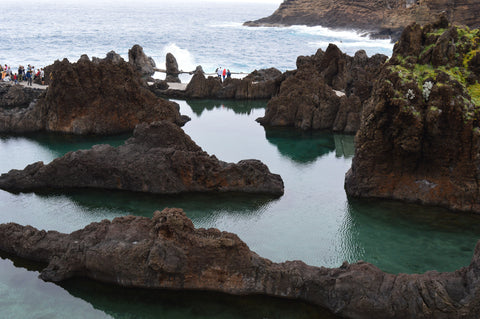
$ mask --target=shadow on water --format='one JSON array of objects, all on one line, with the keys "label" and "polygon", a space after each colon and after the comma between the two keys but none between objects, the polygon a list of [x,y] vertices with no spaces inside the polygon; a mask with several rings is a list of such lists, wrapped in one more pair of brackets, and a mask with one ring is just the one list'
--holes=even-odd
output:
[{"label": "shadow on water", "polygon": [[19,135],[19,134],[12,135],[0,134],[0,141],[6,141],[14,139],[24,139],[32,142],[50,151],[54,156],[58,157],[62,156],[68,152],[83,149],[90,149],[93,145],[100,144],[108,144],[115,147],[124,144],[125,140],[131,137],[132,133],[127,133],[115,135],[81,135],[47,132],[37,132],[33,133],[27,133]]},{"label": "shadow on water", "polygon": [[472,258],[475,245],[480,238],[480,216],[471,214],[454,212],[441,208],[405,203],[394,201],[367,199],[354,199],[350,198],[340,234],[344,259],[353,262],[363,260],[374,264],[384,271],[391,273],[423,273],[430,270],[445,271],[453,271],[469,264]]},{"label": "shadow on water", "polygon": [[243,101],[227,100],[222,101],[216,100],[188,100],[186,102],[197,116],[201,116],[204,110],[210,111],[216,109],[224,108],[233,110],[235,114],[243,114],[250,115],[253,109],[262,109],[266,107],[266,100],[241,100]]},{"label": "shadow on water", "polygon": [[313,131],[305,131],[298,129],[279,127],[265,127],[266,138],[270,144],[275,145],[281,154],[299,163],[310,163],[335,150],[336,157],[344,157],[349,158],[353,156],[354,152],[354,146],[353,142],[354,136],[346,135],[333,134],[329,132]]},{"label": "shadow on water", "polygon": [[[187,291],[126,288],[98,282],[84,278],[76,278],[65,281],[56,286],[34,277],[47,265],[28,261],[0,252],[0,262],[3,266],[2,276],[11,278],[10,284],[20,281],[24,284],[28,283],[32,298],[62,298],[64,304],[63,308],[68,308],[68,302],[78,308],[78,298],[92,305],[94,309],[102,312],[113,318],[123,319],[130,318],[159,318],[198,319],[202,318],[217,319],[270,318],[303,319],[317,318],[322,319],[333,319],[337,317],[327,310],[299,301],[255,295],[251,296],[236,296],[219,293],[202,291]],[[85,317],[93,317],[98,316],[98,312],[84,313]],[[10,266],[6,259],[13,261],[14,268]],[[65,296],[63,289],[75,298]],[[17,288],[10,287],[10,291]],[[23,267],[29,271],[23,271]]]},{"label": "shadow on water", "polygon": [[200,222],[202,225],[210,220],[226,214],[229,215],[238,215],[243,218],[247,218],[260,213],[266,209],[270,204],[278,200],[278,198],[270,195],[256,194],[232,193],[193,193],[170,195],[164,195],[112,190],[84,189],[61,190],[63,191],[53,190],[37,191],[35,194],[48,200],[58,197],[66,197],[77,206],[83,207],[82,211],[95,214],[96,211],[110,212],[112,217],[130,214],[141,216],[151,217],[154,211],[163,209],[167,207],[175,207],[182,208],[190,219],[196,224]]}]

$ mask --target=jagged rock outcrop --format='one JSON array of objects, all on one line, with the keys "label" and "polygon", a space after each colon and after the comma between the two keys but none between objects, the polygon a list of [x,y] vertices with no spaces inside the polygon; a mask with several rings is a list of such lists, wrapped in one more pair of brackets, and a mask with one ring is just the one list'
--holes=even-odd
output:
[{"label": "jagged rock outcrop", "polygon": [[168,82],[179,83],[181,82],[178,76],[179,76],[180,72],[178,68],[178,64],[173,54],[169,53],[167,53],[166,58],[166,76],[165,81]]},{"label": "jagged rock outcrop", "polygon": [[268,99],[277,94],[281,83],[285,79],[285,75],[277,69],[273,68],[258,70],[254,71],[242,79],[228,78],[223,82],[217,77],[211,77],[206,78],[202,69],[198,67],[185,90],[175,90],[171,89],[165,90],[159,90],[155,88],[151,88],[157,95],[175,98],[194,99]]},{"label": "jagged rock outcrop", "polygon": [[198,146],[176,124],[166,121],[149,124],[141,124],[136,127],[133,138],[127,140],[125,144],[116,148],[109,145],[96,145],[92,149],[70,152],[46,165],[40,162],[29,165],[23,170],[13,170],[0,176],[0,188],[11,191],[27,191],[48,188],[101,188],[165,194],[188,192],[240,192],[282,195],[284,190],[283,181],[279,175],[270,173],[267,166],[257,160],[242,160],[236,164],[220,161],[214,156],[210,156]]},{"label": "jagged rock outcrop", "polygon": [[297,70],[282,83],[278,95],[273,97],[268,103],[264,117],[256,120],[263,125],[270,126],[294,126],[304,130],[315,129],[326,129],[338,132],[355,133],[360,125],[360,114],[364,103],[370,96],[371,90],[382,65],[387,57],[383,55],[378,54],[368,58],[364,50],[357,52],[353,58],[341,52],[336,45],[330,44],[324,53],[320,48],[315,55],[308,57],[301,56],[297,58]]},{"label": "jagged rock outcrop", "polygon": [[343,0],[333,2],[329,0],[285,0],[271,16],[254,21],[249,21],[244,24],[249,26],[280,25],[320,25],[326,27],[346,29],[358,29],[372,32],[378,36],[390,36],[396,40],[406,26],[415,22],[422,25],[436,20],[441,13],[446,13],[448,19],[454,23],[464,24],[470,27],[480,27],[480,2],[473,0],[455,0],[451,1],[441,0],[390,0],[386,1],[368,0],[359,0],[355,1]]},{"label": "jagged rock outcrop", "polygon": [[149,57],[144,53],[143,49],[140,45],[136,44],[128,51],[129,62],[134,68],[138,72],[139,72],[144,80],[152,81],[153,80],[152,76],[154,75],[156,66],[155,62],[153,58]]},{"label": "jagged rock outcrop", "polygon": [[189,119],[180,116],[178,104],[158,98],[144,86],[143,81],[138,73],[126,61],[113,59],[97,59],[92,63],[85,54],[75,63],[70,63],[66,58],[62,61],[57,61],[46,69],[46,76],[49,80],[49,87],[45,94],[40,97],[35,105],[31,105],[28,109],[16,110],[4,110],[0,115],[0,132],[22,132],[44,130],[48,131],[81,134],[109,134],[130,131],[139,123],[166,120],[182,125]]},{"label": "jagged rock outcrop", "polygon": [[15,85],[8,83],[4,83],[0,82],[0,111],[16,108],[26,108],[43,93],[46,92],[42,89],[36,89],[19,85]]},{"label": "jagged rock outcrop", "polygon": [[282,263],[274,263],[255,254],[234,234],[212,229],[195,229],[193,224],[180,209],[169,208],[155,212],[153,218],[126,216],[91,224],[70,234],[65,234],[54,231],[40,231],[30,226],[23,226],[12,223],[0,225],[0,250],[27,259],[47,263],[47,267],[40,272],[40,277],[47,281],[59,282],[75,276],[91,278],[100,281],[130,287],[207,290],[239,295],[258,294],[303,300],[328,309],[346,318],[435,318],[464,319],[477,318],[480,308],[480,241],[477,245],[470,265],[450,273],[427,272],[423,274],[387,274],[371,264],[362,261],[352,264],[345,263],[339,268],[312,267],[300,261],[289,261]]},{"label": "jagged rock outcrop", "polygon": [[351,168],[346,175],[345,188],[349,196],[387,198],[442,206],[455,210],[480,212],[480,188],[479,184],[480,168],[480,99],[479,69],[480,31],[447,25],[448,21],[443,18],[424,27],[414,24],[406,28],[394,49],[392,57],[384,67],[373,90],[372,96],[363,110],[361,127],[356,136],[356,149]]}]

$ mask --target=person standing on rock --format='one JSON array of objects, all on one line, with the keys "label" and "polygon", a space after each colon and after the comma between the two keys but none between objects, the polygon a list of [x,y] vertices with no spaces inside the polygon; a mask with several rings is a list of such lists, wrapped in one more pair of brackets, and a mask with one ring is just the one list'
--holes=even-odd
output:
[{"label": "person standing on rock", "polygon": [[32,75],[32,71],[30,70],[28,70],[26,74],[27,84],[30,86],[32,86],[32,80],[33,82]]},{"label": "person standing on rock", "polygon": [[227,74],[226,72],[227,78],[231,78],[231,73],[229,69],[227,69]]},{"label": "person standing on rock", "polygon": [[224,67],[223,71],[222,76],[223,74],[223,81],[225,81],[226,74],[226,70]]},{"label": "person standing on rock", "polygon": [[222,75],[222,70],[220,66],[217,70],[217,74],[220,79],[221,79]]}]

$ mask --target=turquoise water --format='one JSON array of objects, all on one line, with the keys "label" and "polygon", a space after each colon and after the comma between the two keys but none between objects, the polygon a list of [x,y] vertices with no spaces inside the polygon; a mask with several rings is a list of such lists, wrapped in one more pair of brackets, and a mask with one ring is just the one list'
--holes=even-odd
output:
[{"label": "turquoise water", "polygon": [[[182,207],[197,227],[214,227],[235,233],[260,255],[277,262],[299,259],[316,266],[339,267],[344,260],[351,262],[364,259],[391,273],[421,273],[428,270],[451,271],[469,264],[476,241],[480,238],[480,216],[454,213],[441,209],[388,201],[347,199],[343,188],[344,174],[350,167],[353,154],[353,136],[332,134],[323,132],[303,132],[292,129],[266,129],[255,122],[256,118],[264,115],[265,102],[178,101],[182,113],[192,118],[183,129],[206,151],[225,161],[236,162],[242,159],[257,158],[267,164],[272,172],[281,174],[285,184],[285,195],[279,198],[264,196],[233,194],[221,195],[187,194],[175,196],[165,196],[97,190],[78,190],[65,192],[13,194],[0,190],[0,223],[15,222],[40,228],[71,232],[92,222],[129,214],[151,216],[153,211],[167,207]],[[17,261],[15,267],[9,258],[0,260],[0,300],[3,311],[27,318],[50,318],[52,313],[68,313],[81,317],[87,312],[91,318],[136,318],[132,313],[142,310],[142,317],[148,318],[159,312],[170,318],[311,318],[328,316],[300,303],[291,303],[287,308],[295,309],[291,312],[279,307],[277,299],[220,297],[216,295],[182,293],[176,294],[173,303],[170,293],[160,292],[153,298],[148,297],[151,292],[124,290],[90,282],[76,281],[59,286],[37,280],[35,268],[26,267]],[[129,135],[106,137],[80,137],[50,134],[35,134],[24,136],[0,136],[0,172],[6,172],[12,168],[21,168],[40,159],[46,163],[67,152],[99,143],[121,144]]]}]

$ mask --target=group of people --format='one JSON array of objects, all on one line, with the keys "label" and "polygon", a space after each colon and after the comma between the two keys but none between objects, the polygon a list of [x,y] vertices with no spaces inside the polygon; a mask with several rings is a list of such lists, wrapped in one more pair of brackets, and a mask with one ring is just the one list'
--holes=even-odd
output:
[{"label": "group of people", "polygon": [[1,81],[8,82],[12,81],[16,84],[25,80],[29,86],[33,86],[33,80],[39,79],[43,85],[44,83],[44,72],[43,68],[39,69],[35,72],[35,67],[29,64],[26,69],[21,64],[18,68],[18,72],[14,73],[11,68],[11,67],[6,64],[3,66],[0,64]]},{"label": "group of people", "polygon": [[[227,69],[223,68],[223,71],[221,67],[220,67],[218,68],[217,68],[215,72],[216,72],[218,76],[222,81],[225,81],[225,78],[231,78],[231,73],[229,69]],[[223,76],[223,80],[222,79]]]}]

